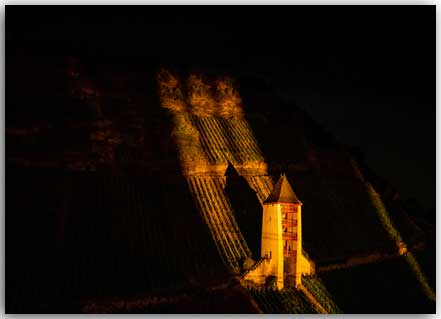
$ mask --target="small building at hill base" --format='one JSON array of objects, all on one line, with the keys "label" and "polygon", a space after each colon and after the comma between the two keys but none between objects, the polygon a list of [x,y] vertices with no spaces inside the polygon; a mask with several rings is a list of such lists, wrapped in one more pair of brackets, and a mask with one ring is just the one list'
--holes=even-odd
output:
[{"label": "small building at hill base", "polygon": [[288,181],[286,176],[282,175],[277,182],[268,197],[263,203],[262,227],[261,242],[261,259],[242,277],[247,281],[251,281],[258,285],[271,285],[275,286],[279,289],[286,287],[298,287],[301,283],[301,276],[313,273],[315,269],[314,263],[305,256],[302,249],[302,223],[301,212],[302,204],[297,197]]}]

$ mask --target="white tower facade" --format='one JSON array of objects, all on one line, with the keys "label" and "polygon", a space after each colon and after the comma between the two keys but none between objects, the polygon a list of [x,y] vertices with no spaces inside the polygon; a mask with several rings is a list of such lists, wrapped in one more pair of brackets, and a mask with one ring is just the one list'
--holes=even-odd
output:
[{"label": "white tower facade", "polygon": [[268,279],[272,278],[275,282],[278,289],[282,289],[286,286],[296,287],[301,284],[301,278],[302,274],[309,274],[314,272],[314,268],[313,263],[304,256],[302,246],[302,225],[301,210],[302,204],[298,199],[291,187],[285,175],[282,175],[277,182],[269,196],[263,203],[262,229],[261,240],[261,255],[262,259],[258,262],[257,267],[245,275],[245,280],[251,280],[257,284],[262,285],[266,284]]}]

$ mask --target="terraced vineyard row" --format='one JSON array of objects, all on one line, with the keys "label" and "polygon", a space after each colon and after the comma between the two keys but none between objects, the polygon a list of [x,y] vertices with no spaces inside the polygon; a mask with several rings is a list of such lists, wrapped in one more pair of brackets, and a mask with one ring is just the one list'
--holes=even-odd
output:
[{"label": "terraced vineyard row", "polygon": [[187,179],[188,184],[200,211],[209,229],[218,249],[220,256],[222,256],[224,263],[233,269],[238,269],[242,260],[251,256],[251,252],[238,226],[230,203],[224,191],[224,182],[222,178],[217,177],[189,176]]},{"label": "terraced vineyard row", "polygon": [[216,119],[220,122],[224,130],[229,131],[234,141],[236,142],[243,153],[245,158],[250,161],[263,161],[264,159],[261,153],[257,140],[256,140],[252,131],[245,119],[233,118],[229,119],[220,118]]},{"label": "terraced vineyard row", "polygon": [[[81,241],[86,248],[92,242],[86,238],[103,238],[90,249],[90,254],[85,254],[90,258],[98,252],[102,252],[101,259],[105,261],[108,268],[105,273],[114,274],[121,274],[112,279],[112,285],[156,290],[175,286],[185,282],[189,275],[197,277],[203,276],[205,272],[212,268],[204,257],[197,242],[193,240],[196,235],[200,240],[204,237],[194,233],[186,235],[184,231],[180,230],[180,223],[175,217],[176,207],[167,207],[163,206],[157,210],[150,210],[153,206],[150,189],[123,179],[113,177],[105,179],[95,184],[96,190],[90,189],[90,194],[97,194],[97,208],[98,216],[83,215],[81,219],[86,219],[80,225],[89,225],[89,229],[84,229]],[[166,203],[170,201],[166,196],[167,192],[162,189],[165,185],[159,184],[159,188],[154,196],[159,203]],[[81,254],[77,257],[81,267],[81,259],[85,257]],[[175,251],[192,252],[177,255]],[[97,285],[105,287],[108,283],[104,282]],[[101,264],[101,260],[93,262]]]},{"label": "terraced vineyard row", "polygon": [[289,288],[281,290],[275,290],[268,288],[248,288],[250,293],[261,309],[264,313],[275,314],[312,314],[319,313],[303,293],[299,290]]},{"label": "terraced vineyard row", "polygon": [[[8,220],[9,226],[19,230],[24,220],[29,220],[27,212],[32,211],[36,216],[27,230],[35,240],[20,242],[9,240],[10,246],[14,242],[17,247],[9,248],[8,285],[8,312],[44,312],[53,303],[61,305],[78,297],[103,297],[115,295],[130,295],[145,291],[182,288],[228,275],[210,234],[203,221],[195,211],[190,193],[186,189],[185,182],[179,185],[163,181],[158,177],[146,178],[133,178],[87,174],[64,177],[57,172],[50,176],[46,172],[35,174],[26,172],[13,175],[22,185],[20,192],[16,191],[17,198],[11,197],[8,205],[19,212]],[[49,189],[37,186],[43,178],[57,181],[58,187]],[[56,246],[46,244],[45,237],[57,239]],[[65,205],[65,212],[49,213]],[[27,196],[27,202],[21,201],[21,195]],[[57,191],[63,195],[56,197]]]},{"label": "terraced vineyard row", "polygon": [[229,161],[235,164],[242,164],[247,162],[260,161],[264,160],[257,142],[250,128],[244,119],[227,119],[215,117],[199,117],[195,115],[190,115],[189,118],[194,127],[197,129],[200,135],[202,147],[206,153],[211,163],[216,163]]},{"label": "terraced vineyard row", "polygon": [[268,197],[273,188],[273,182],[271,176],[265,175],[259,175],[257,176],[251,176],[246,178],[248,183],[250,186],[256,193],[261,204]]},{"label": "terraced vineyard row", "polygon": [[302,276],[302,284],[316,299],[326,310],[329,313],[343,313],[334,302],[332,297],[328,291],[323,283],[317,275],[311,275],[309,276]]}]

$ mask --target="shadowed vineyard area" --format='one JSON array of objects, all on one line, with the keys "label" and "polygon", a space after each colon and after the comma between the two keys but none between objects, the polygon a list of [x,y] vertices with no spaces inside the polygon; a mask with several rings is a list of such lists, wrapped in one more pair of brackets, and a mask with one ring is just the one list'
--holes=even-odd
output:
[{"label": "shadowed vineyard area", "polygon": [[[9,74],[6,123],[6,313],[384,313],[429,313],[435,310],[433,237],[427,225],[409,217],[399,199],[382,192],[364,164],[298,107],[281,101],[272,89],[247,76],[211,70],[198,73],[190,69],[166,69],[140,61],[97,61],[72,57],[53,59],[34,58],[24,66],[19,59],[9,59],[11,71],[27,67],[35,81],[23,82]],[[302,278],[301,286],[276,290],[269,280],[263,287],[245,281],[243,276],[261,261],[262,206],[281,174],[285,174],[302,203],[303,253],[313,262],[315,273]],[[41,83],[56,83],[59,90],[54,91]],[[36,84],[23,95],[22,87]],[[37,82],[36,73],[44,79]]]},{"label": "shadowed vineyard area", "polygon": [[[325,273],[320,276],[337,304],[341,307],[342,311],[346,313],[387,313],[391,308],[396,309],[397,313],[435,313],[435,304],[428,299],[422,292],[421,288],[411,269],[405,259],[407,257],[400,257],[396,259],[368,265],[358,266],[343,270],[339,270]],[[369,299],[369,303],[365,303],[365,299]]]},{"label": "shadowed vineyard area", "polygon": [[[207,229],[199,217],[183,181],[173,181],[155,176],[146,176],[142,178],[100,175],[96,173],[82,173],[72,174],[55,171],[16,170],[9,167],[8,174],[8,191],[20,197],[9,197],[7,208],[18,212],[7,216],[8,229],[20,229],[24,233],[8,232],[8,261],[7,300],[10,312],[20,312],[61,311],[45,303],[54,299],[61,306],[78,298],[103,298],[111,296],[126,296],[130,294],[160,293],[168,289],[190,289],[196,286],[206,286],[211,282],[225,278],[227,274],[217,253],[215,245]],[[9,179],[20,182],[20,190],[15,190]],[[15,266],[8,267],[13,262]]]},{"label": "shadowed vineyard area", "polygon": [[226,182],[225,191],[228,198],[235,213],[235,217],[243,235],[250,248],[253,260],[261,257],[260,244],[260,236],[255,235],[260,233],[262,228],[262,219],[260,217],[262,209],[259,200],[259,198],[254,189],[250,187],[246,179],[240,176],[231,164],[227,168],[225,175],[226,175]]}]

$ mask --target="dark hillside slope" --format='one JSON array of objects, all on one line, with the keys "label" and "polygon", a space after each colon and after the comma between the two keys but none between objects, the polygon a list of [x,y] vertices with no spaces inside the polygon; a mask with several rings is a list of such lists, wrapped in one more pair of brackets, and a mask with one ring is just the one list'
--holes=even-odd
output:
[{"label": "dark hillside slope", "polygon": [[[375,192],[376,186],[360,163],[304,112],[295,106],[282,103],[268,86],[245,79],[241,87],[244,118],[226,118],[218,115],[172,114],[161,107],[155,75],[159,68],[142,62],[108,61],[94,65],[93,61],[73,63],[80,75],[69,75],[64,59],[37,61],[26,63],[30,70],[41,63],[46,71],[37,90],[28,88],[31,81],[20,82],[20,77],[10,77],[7,104],[6,143],[6,307],[7,313],[108,312],[260,312],[315,312],[299,291],[246,290],[238,286],[237,276],[246,257],[260,257],[261,203],[271,190],[272,182],[285,172],[303,206],[303,249],[318,266],[341,263],[354,256],[374,254],[398,254],[396,232],[411,250],[415,247],[424,248],[425,236],[400,207]],[[346,312],[431,312],[433,303],[417,292],[420,284],[415,278],[415,272],[403,267],[401,256],[392,261],[318,274],[339,308]],[[181,158],[190,158],[193,164],[199,160],[192,151],[198,147],[197,142],[201,145],[201,157],[206,155],[208,164],[188,175],[182,168]],[[416,252],[433,283],[432,256]],[[415,304],[399,305],[397,299],[386,300],[396,289],[407,302],[415,291]],[[189,127],[190,133],[184,146],[177,144],[175,135],[183,134]],[[178,128],[175,115],[189,122]],[[55,82],[64,87],[55,93],[50,83]],[[222,169],[228,165],[236,169],[232,175]],[[378,300],[374,298],[375,289],[381,290]],[[16,59],[10,62],[17,68],[21,61]],[[181,69],[183,77],[191,73]]]},{"label": "dark hillside slope", "polygon": [[334,271],[320,274],[321,278],[336,302],[345,313],[435,313],[436,309],[436,305],[435,301],[430,301],[423,292],[414,274],[405,259],[407,257],[400,257],[395,259],[373,264],[353,267],[348,269]]},{"label": "dark hillside slope", "polygon": [[176,291],[205,286],[228,277],[206,227],[200,218],[187,191],[183,187],[184,183],[175,178],[165,178],[161,176],[123,177],[86,173],[72,174],[55,170],[16,169],[8,166],[6,184],[8,197],[7,204],[6,263],[7,313],[32,313],[66,311],[65,307],[74,307],[72,311],[77,312],[80,300],[149,293],[158,294],[169,289]]}]

